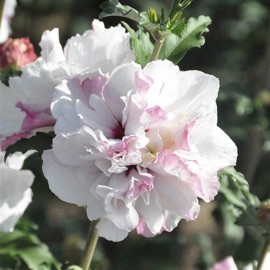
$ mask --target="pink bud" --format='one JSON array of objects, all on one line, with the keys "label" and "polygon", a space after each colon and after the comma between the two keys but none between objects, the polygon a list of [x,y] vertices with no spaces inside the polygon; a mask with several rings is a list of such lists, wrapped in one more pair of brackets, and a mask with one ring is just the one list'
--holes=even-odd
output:
[{"label": "pink bud", "polygon": [[25,65],[28,63],[33,62],[37,57],[37,55],[35,54],[33,46],[28,37],[24,37],[26,38],[21,38],[13,39],[9,38],[5,43],[0,45],[0,70],[3,69],[8,68],[15,65],[15,69],[19,70]]}]

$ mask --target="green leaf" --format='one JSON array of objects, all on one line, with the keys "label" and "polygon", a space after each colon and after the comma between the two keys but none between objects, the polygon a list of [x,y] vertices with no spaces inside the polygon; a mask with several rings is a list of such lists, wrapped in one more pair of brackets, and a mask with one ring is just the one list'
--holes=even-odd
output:
[{"label": "green leaf", "polygon": [[0,233],[0,257],[8,259],[13,263],[15,262],[20,265],[23,261],[27,265],[29,269],[34,270],[61,270],[60,265],[53,256],[50,252],[47,246],[43,243],[33,234],[28,232],[24,232],[19,230],[15,230],[11,233]]},{"label": "green leaf", "polygon": [[229,204],[231,208],[235,207],[242,210],[240,212],[235,210],[235,213],[238,213],[238,216],[248,208],[251,206],[258,207],[260,203],[259,199],[254,195],[250,193],[249,188],[248,182],[247,182],[242,174],[238,172],[232,167],[228,167],[222,171],[219,175],[220,183],[220,193],[225,199]]},{"label": "green leaf", "polygon": [[100,7],[100,8],[104,10],[100,13],[99,18],[100,19],[102,19],[109,16],[118,16],[128,18],[135,21],[139,22],[140,20],[139,12],[135,9],[127,5],[123,5],[117,0],[110,0],[101,4]]},{"label": "green leaf", "polygon": [[13,66],[10,67],[0,71],[0,79],[4,85],[9,86],[9,78],[13,76],[19,76],[21,75],[21,71],[16,70]]},{"label": "green leaf", "polygon": [[175,17],[171,20],[169,20],[167,24],[167,28],[174,34],[176,34],[180,38],[183,32],[186,28],[185,20],[186,19],[182,18],[182,13],[180,12],[178,13],[177,13]]},{"label": "green leaf", "polygon": [[253,206],[248,206],[246,210],[239,216],[236,222],[236,224],[243,226],[256,226],[256,228],[259,224],[259,222],[257,216],[257,207]]},{"label": "green leaf", "polygon": [[19,270],[20,265],[21,265],[20,261],[13,257],[13,256],[6,254],[4,255],[0,255],[0,269],[3,270]]},{"label": "green leaf", "polygon": [[182,0],[184,1],[180,0],[176,1],[174,0],[172,4],[172,5],[169,16],[171,18],[175,17],[176,14],[183,11],[185,9],[190,5],[193,0]]},{"label": "green leaf", "polygon": [[49,149],[52,147],[52,141],[54,137],[54,133],[52,132],[47,133],[37,132],[36,135],[35,135],[30,138],[25,138],[21,139],[14,144],[8,147],[6,150],[5,158],[9,155],[18,152],[26,153],[29,150],[34,150],[41,151]]},{"label": "green leaf", "polygon": [[137,22],[139,26],[143,26],[144,27],[153,35],[156,30],[157,29],[159,24],[155,23],[152,23],[147,12],[142,12],[140,13],[135,9],[127,5],[123,5],[117,0],[109,0],[111,1],[107,1],[100,5],[100,7],[104,10],[99,14],[99,19],[102,19],[109,16],[115,16],[127,18]]},{"label": "green leaf", "polygon": [[24,217],[21,217],[17,223],[16,225],[16,229],[26,232],[38,230],[38,225],[29,220]]},{"label": "green leaf", "polygon": [[131,46],[132,50],[134,53],[136,58],[136,62],[140,64],[143,67],[149,62],[153,51],[154,47],[150,39],[150,36],[148,32],[144,32],[140,27],[136,33],[131,27],[130,29],[129,25],[124,22],[122,22],[131,35]]},{"label": "green leaf", "polygon": [[205,44],[205,40],[202,34],[209,31],[208,27],[211,23],[210,17],[205,16],[201,16],[197,18],[190,18],[187,23],[185,29],[178,34],[175,34],[183,26],[179,23],[179,29],[178,28],[170,35],[166,37],[164,44],[159,55],[159,59],[168,59],[175,63],[175,64],[179,63],[186,53],[190,49],[194,47],[200,47]]},{"label": "green leaf", "polygon": [[221,192],[228,202],[237,207],[243,210],[247,207],[246,206],[241,197],[237,196],[239,194],[237,193],[236,193],[232,190],[230,188],[226,188],[222,186],[221,185],[219,192]]}]

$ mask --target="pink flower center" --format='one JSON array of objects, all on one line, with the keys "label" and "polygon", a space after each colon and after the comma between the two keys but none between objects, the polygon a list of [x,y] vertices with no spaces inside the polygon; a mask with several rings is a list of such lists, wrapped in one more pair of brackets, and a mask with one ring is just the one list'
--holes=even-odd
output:
[{"label": "pink flower center", "polygon": [[125,131],[120,122],[118,122],[118,125],[113,128],[112,131],[112,137],[115,139],[120,139],[120,140],[124,137],[125,133]]}]

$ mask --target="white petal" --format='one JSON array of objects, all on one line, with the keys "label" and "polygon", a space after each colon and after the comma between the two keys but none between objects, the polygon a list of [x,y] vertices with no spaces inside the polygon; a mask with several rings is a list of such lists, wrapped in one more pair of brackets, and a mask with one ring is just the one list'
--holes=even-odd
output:
[{"label": "white petal", "polygon": [[58,196],[61,200],[79,205],[87,205],[89,194],[90,196],[90,188],[100,174],[96,169],[95,165],[92,165],[89,161],[89,166],[85,167],[80,167],[70,166],[64,165],[58,161],[54,155],[52,150],[47,150],[42,154],[43,164],[42,168],[44,174],[48,181],[49,187],[54,194]]},{"label": "white petal", "polygon": [[26,190],[32,185],[34,178],[34,176],[32,172],[28,170],[21,170],[21,171],[7,167],[8,166],[2,167],[1,165],[0,170],[0,181],[1,185],[0,195],[1,193],[0,200],[1,204],[5,202],[9,204],[8,205],[13,207],[17,204],[23,199],[23,195]]},{"label": "white petal", "polygon": [[84,94],[80,85],[80,80],[76,78],[72,80],[63,80],[55,89],[55,91],[51,105],[51,109],[53,117],[57,120],[55,127],[56,134],[60,132],[69,132],[76,129],[80,127],[80,119],[76,111],[76,99],[80,99],[84,100]]},{"label": "white petal", "polygon": [[62,47],[59,40],[59,29],[56,28],[51,31],[48,30],[44,32],[41,38],[41,40],[39,44],[41,48],[41,55],[46,62],[51,64],[52,65],[56,65],[58,62],[65,61],[64,53],[63,52]]},{"label": "white petal", "polygon": [[17,4],[16,0],[10,0],[3,2],[4,4],[2,12],[3,10],[3,12],[0,19],[1,20],[0,25],[1,25],[0,32],[0,44],[5,42],[8,38],[11,32],[10,21],[12,17],[13,17],[15,12],[15,8]]},{"label": "white petal", "polygon": [[165,212],[165,220],[164,227],[166,231],[170,232],[175,228],[176,228],[181,218],[179,215],[174,214],[167,212]]},{"label": "white petal", "polygon": [[87,166],[91,160],[95,160],[101,155],[97,149],[98,146],[96,134],[88,127],[83,127],[77,131],[72,133],[68,133],[67,135],[61,133],[56,136],[53,141],[53,149],[55,157],[63,164],[67,165],[76,166]]},{"label": "white petal", "polygon": [[32,192],[30,188],[23,193],[23,197],[14,207],[10,207],[7,203],[1,204],[0,205],[0,232],[11,232],[13,231],[16,224],[32,200]]},{"label": "white petal", "polygon": [[87,215],[88,219],[92,221],[105,216],[106,214],[105,210],[104,209],[104,204],[102,200],[98,200],[93,196],[90,195],[88,199],[87,208]]},{"label": "white petal", "polygon": [[111,75],[107,84],[104,89],[104,98],[115,118],[121,123],[122,121],[122,113],[125,107],[125,103],[121,99],[121,97],[126,97],[129,91],[135,89],[135,76],[136,72],[140,70],[140,66],[134,63],[125,64],[115,69]]},{"label": "white petal", "polygon": [[[198,205],[198,201],[196,195],[192,189],[191,189],[190,185],[174,177],[168,176],[163,176],[155,175],[154,187],[158,192],[160,205],[162,205],[162,208],[172,213],[184,218],[191,219],[195,219],[198,213],[197,208],[193,205]],[[191,213],[191,210],[197,210],[193,213]]]},{"label": "white petal", "polygon": [[145,129],[146,129],[149,122],[147,118],[146,120],[145,104],[144,100],[138,95],[132,95],[127,98],[127,102],[126,107],[123,112],[123,119],[122,124],[125,128],[125,135],[131,135],[136,134],[136,136],[140,137],[139,142],[140,140],[140,143],[145,145],[149,142],[145,135]]},{"label": "white petal", "polygon": [[110,220],[120,229],[125,230],[129,232],[134,229],[137,225],[139,221],[139,216],[137,212],[134,207],[130,204],[128,204],[122,199],[112,198],[112,203],[113,207],[112,212],[108,213],[107,213],[106,217]]},{"label": "white petal", "polygon": [[20,171],[16,169],[8,167],[8,165],[3,162],[0,165],[0,221],[0,231],[8,232],[9,231],[13,231],[14,227],[18,220],[25,210],[31,201],[32,196],[32,192],[30,188],[34,180],[34,176],[32,172],[27,170],[22,170]]},{"label": "white petal", "polygon": [[212,131],[208,133],[207,137],[200,141],[197,145],[200,156],[206,160],[212,166],[219,170],[228,166],[233,166],[236,164],[237,154],[237,148],[234,142],[230,138],[223,130],[216,126]]},{"label": "white petal", "polygon": [[110,241],[118,242],[123,240],[127,237],[128,233],[126,230],[122,230],[116,227],[110,220],[106,219],[101,219],[99,223],[98,223],[96,227],[98,232],[98,234],[100,237],[104,237],[106,239]]},{"label": "white petal", "polygon": [[97,20],[93,20],[93,30],[88,30],[82,35],[77,35],[69,39],[65,47],[65,53],[68,63],[71,68],[73,74],[92,72],[93,71],[99,69],[104,73],[110,72],[119,65],[130,62],[135,60],[134,54],[132,52],[130,46],[130,36],[121,25],[107,29],[105,28],[103,23]]},{"label": "white petal", "polygon": [[119,125],[118,121],[117,121],[108,107],[108,106],[99,96],[95,95],[91,95],[90,97],[89,104],[91,108],[91,111],[89,107],[85,106],[81,103],[77,103],[77,111],[80,117],[82,122],[83,122],[94,130],[96,130],[101,129],[106,137],[110,138],[112,135],[114,128]]},{"label": "white petal", "polygon": [[141,217],[145,220],[146,224],[149,229],[153,234],[157,234],[161,232],[162,227],[164,223],[164,215],[161,206],[158,201],[159,199],[156,190],[153,190],[150,194],[150,201],[148,205],[146,205],[143,199],[139,198],[137,199],[135,207]]},{"label": "white petal", "polygon": [[163,61],[159,60],[150,63],[144,68],[143,73],[153,79],[153,83],[150,88],[145,97],[149,106],[155,105],[159,105],[168,112],[176,110],[180,110],[185,113],[190,113],[198,111],[205,111],[209,105],[211,106],[216,99],[218,91],[219,85],[217,78],[199,71],[184,71],[186,72],[179,71],[178,67],[168,60]]},{"label": "white petal", "polygon": [[32,64],[27,65],[23,68],[21,76],[10,77],[9,81],[10,87],[14,94],[19,100],[23,104],[33,111],[37,111],[42,110],[49,108],[53,96],[54,88],[58,83],[58,80],[52,77],[49,70],[47,69],[46,64],[42,59],[38,59],[37,61]]},{"label": "white petal", "polygon": [[20,131],[22,126],[23,120],[25,116],[25,113],[20,111],[20,109],[16,107],[18,100],[12,92],[10,88],[6,86],[0,81],[0,136],[9,136]]},{"label": "white petal", "polygon": [[6,163],[8,167],[13,169],[20,170],[22,167],[25,160],[26,159],[31,155],[37,151],[33,150],[28,150],[27,152],[23,154],[19,152],[17,152],[13,154],[8,156],[6,160]]}]

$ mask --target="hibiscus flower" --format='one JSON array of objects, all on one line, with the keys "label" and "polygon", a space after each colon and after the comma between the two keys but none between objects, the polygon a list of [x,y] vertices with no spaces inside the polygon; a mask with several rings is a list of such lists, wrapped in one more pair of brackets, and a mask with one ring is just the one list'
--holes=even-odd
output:
[{"label": "hibiscus flower", "polygon": [[[121,64],[130,62],[134,60],[134,56],[130,48],[130,35],[126,33],[124,28],[120,25],[106,29],[103,23],[95,19],[92,24],[94,29],[86,31],[83,35],[77,35],[69,39],[63,49],[59,41],[59,32],[57,28],[43,33],[40,44],[41,50],[41,56],[34,62],[23,67],[21,76],[11,77],[9,81],[10,90],[17,101],[16,106],[26,115],[21,122],[20,130],[16,129],[8,131],[8,135],[2,145],[2,149],[9,145],[8,141],[16,141],[16,138],[29,136],[32,130],[44,127],[53,126],[55,121],[51,114],[50,107],[54,92],[55,86],[59,84],[64,79],[72,78],[75,76],[86,77],[88,73],[100,72],[104,75],[108,74],[116,67]],[[3,103],[3,110],[10,110],[7,106]],[[4,91],[4,87],[0,84],[0,92]],[[9,119],[2,118],[2,121],[9,121]],[[3,137],[4,134],[0,133]]]},{"label": "hibiscus flower", "polygon": [[140,65],[133,63],[119,65],[107,76],[96,72],[84,77],[77,77],[70,80],[65,80],[57,86],[51,107],[52,113],[56,120],[55,130],[56,136],[53,141],[53,148],[43,153],[43,172],[48,180],[50,189],[62,200],[86,207],[87,215],[90,220],[100,219],[97,228],[99,236],[115,241],[122,241],[132,229],[145,236],[153,236],[165,231],[172,231],[181,219],[195,220],[199,212],[198,197],[208,202],[213,200],[219,189],[218,171],[228,166],[235,165],[237,154],[236,146],[232,141],[217,125],[217,114],[216,99],[219,87],[218,79],[198,71],[182,71],[168,60],[148,63],[143,70]]}]

